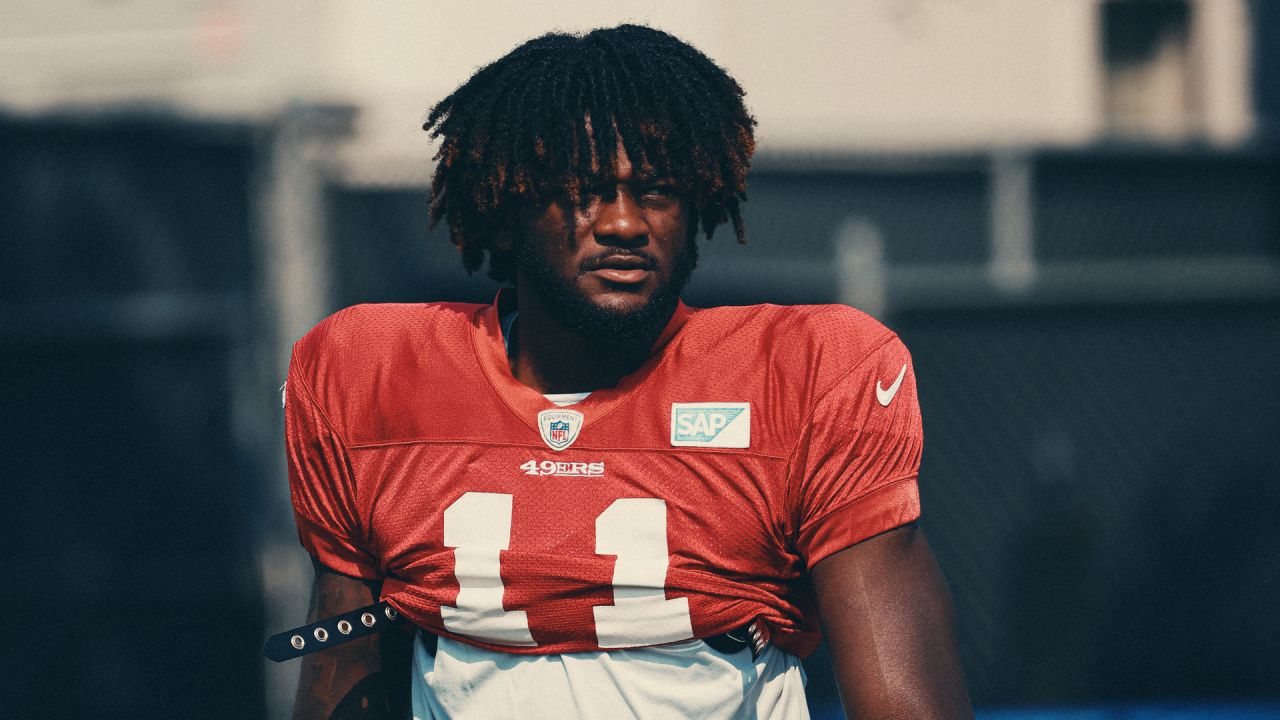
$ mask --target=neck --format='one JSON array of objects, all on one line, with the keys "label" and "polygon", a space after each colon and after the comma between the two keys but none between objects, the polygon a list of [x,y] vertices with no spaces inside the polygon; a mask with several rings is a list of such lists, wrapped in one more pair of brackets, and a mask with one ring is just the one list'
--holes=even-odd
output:
[{"label": "neck", "polygon": [[613,341],[589,338],[567,328],[548,312],[540,297],[525,283],[516,287],[519,313],[510,339],[509,361],[512,375],[522,383],[542,393],[568,393],[593,391],[616,386],[622,378],[638,369],[648,359],[650,346],[641,347],[629,346]]}]

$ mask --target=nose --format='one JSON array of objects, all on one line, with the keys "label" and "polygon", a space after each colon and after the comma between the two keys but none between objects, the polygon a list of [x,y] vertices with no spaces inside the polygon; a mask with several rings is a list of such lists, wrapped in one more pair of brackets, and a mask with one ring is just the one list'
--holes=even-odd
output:
[{"label": "nose", "polygon": [[601,197],[593,229],[596,240],[601,244],[633,247],[643,245],[648,241],[649,227],[639,204],[629,187],[623,185],[610,197]]}]

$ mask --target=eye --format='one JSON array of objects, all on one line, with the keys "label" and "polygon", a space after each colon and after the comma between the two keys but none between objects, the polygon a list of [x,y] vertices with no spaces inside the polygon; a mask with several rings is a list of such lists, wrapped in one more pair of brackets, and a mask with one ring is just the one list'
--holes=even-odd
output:
[{"label": "eye", "polygon": [[640,188],[641,195],[646,198],[663,200],[678,197],[678,190],[674,184],[669,182],[660,182],[645,185]]}]

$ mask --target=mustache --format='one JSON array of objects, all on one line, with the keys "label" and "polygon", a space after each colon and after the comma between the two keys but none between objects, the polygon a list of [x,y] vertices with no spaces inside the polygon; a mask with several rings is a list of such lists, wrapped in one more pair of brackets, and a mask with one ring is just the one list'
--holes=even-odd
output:
[{"label": "mustache", "polygon": [[[651,255],[643,251],[631,250],[611,250],[586,258],[580,265],[581,272],[588,272],[608,267],[613,261],[624,260],[630,263],[635,263],[638,268],[653,271],[657,266],[657,260]],[[637,261],[644,264],[641,266]]]}]

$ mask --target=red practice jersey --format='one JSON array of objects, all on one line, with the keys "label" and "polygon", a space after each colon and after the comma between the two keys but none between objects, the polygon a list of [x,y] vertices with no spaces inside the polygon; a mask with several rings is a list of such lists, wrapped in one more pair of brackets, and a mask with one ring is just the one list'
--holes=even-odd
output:
[{"label": "red practice jersey", "polygon": [[321,322],[295,346],[287,383],[286,428],[291,493],[302,545],[325,566],[345,575],[381,581],[383,597],[421,628],[485,648],[524,653],[559,653],[651,645],[716,635],[758,619],[770,641],[800,657],[812,651],[820,639],[808,569],[834,552],[917,518],[921,423],[910,356],[895,335],[869,316],[845,306],[678,308],[646,364],[611,389],[598,390],[574,406],[561,409],[511,376],[496,305],[409,304],[352,306]]}]

